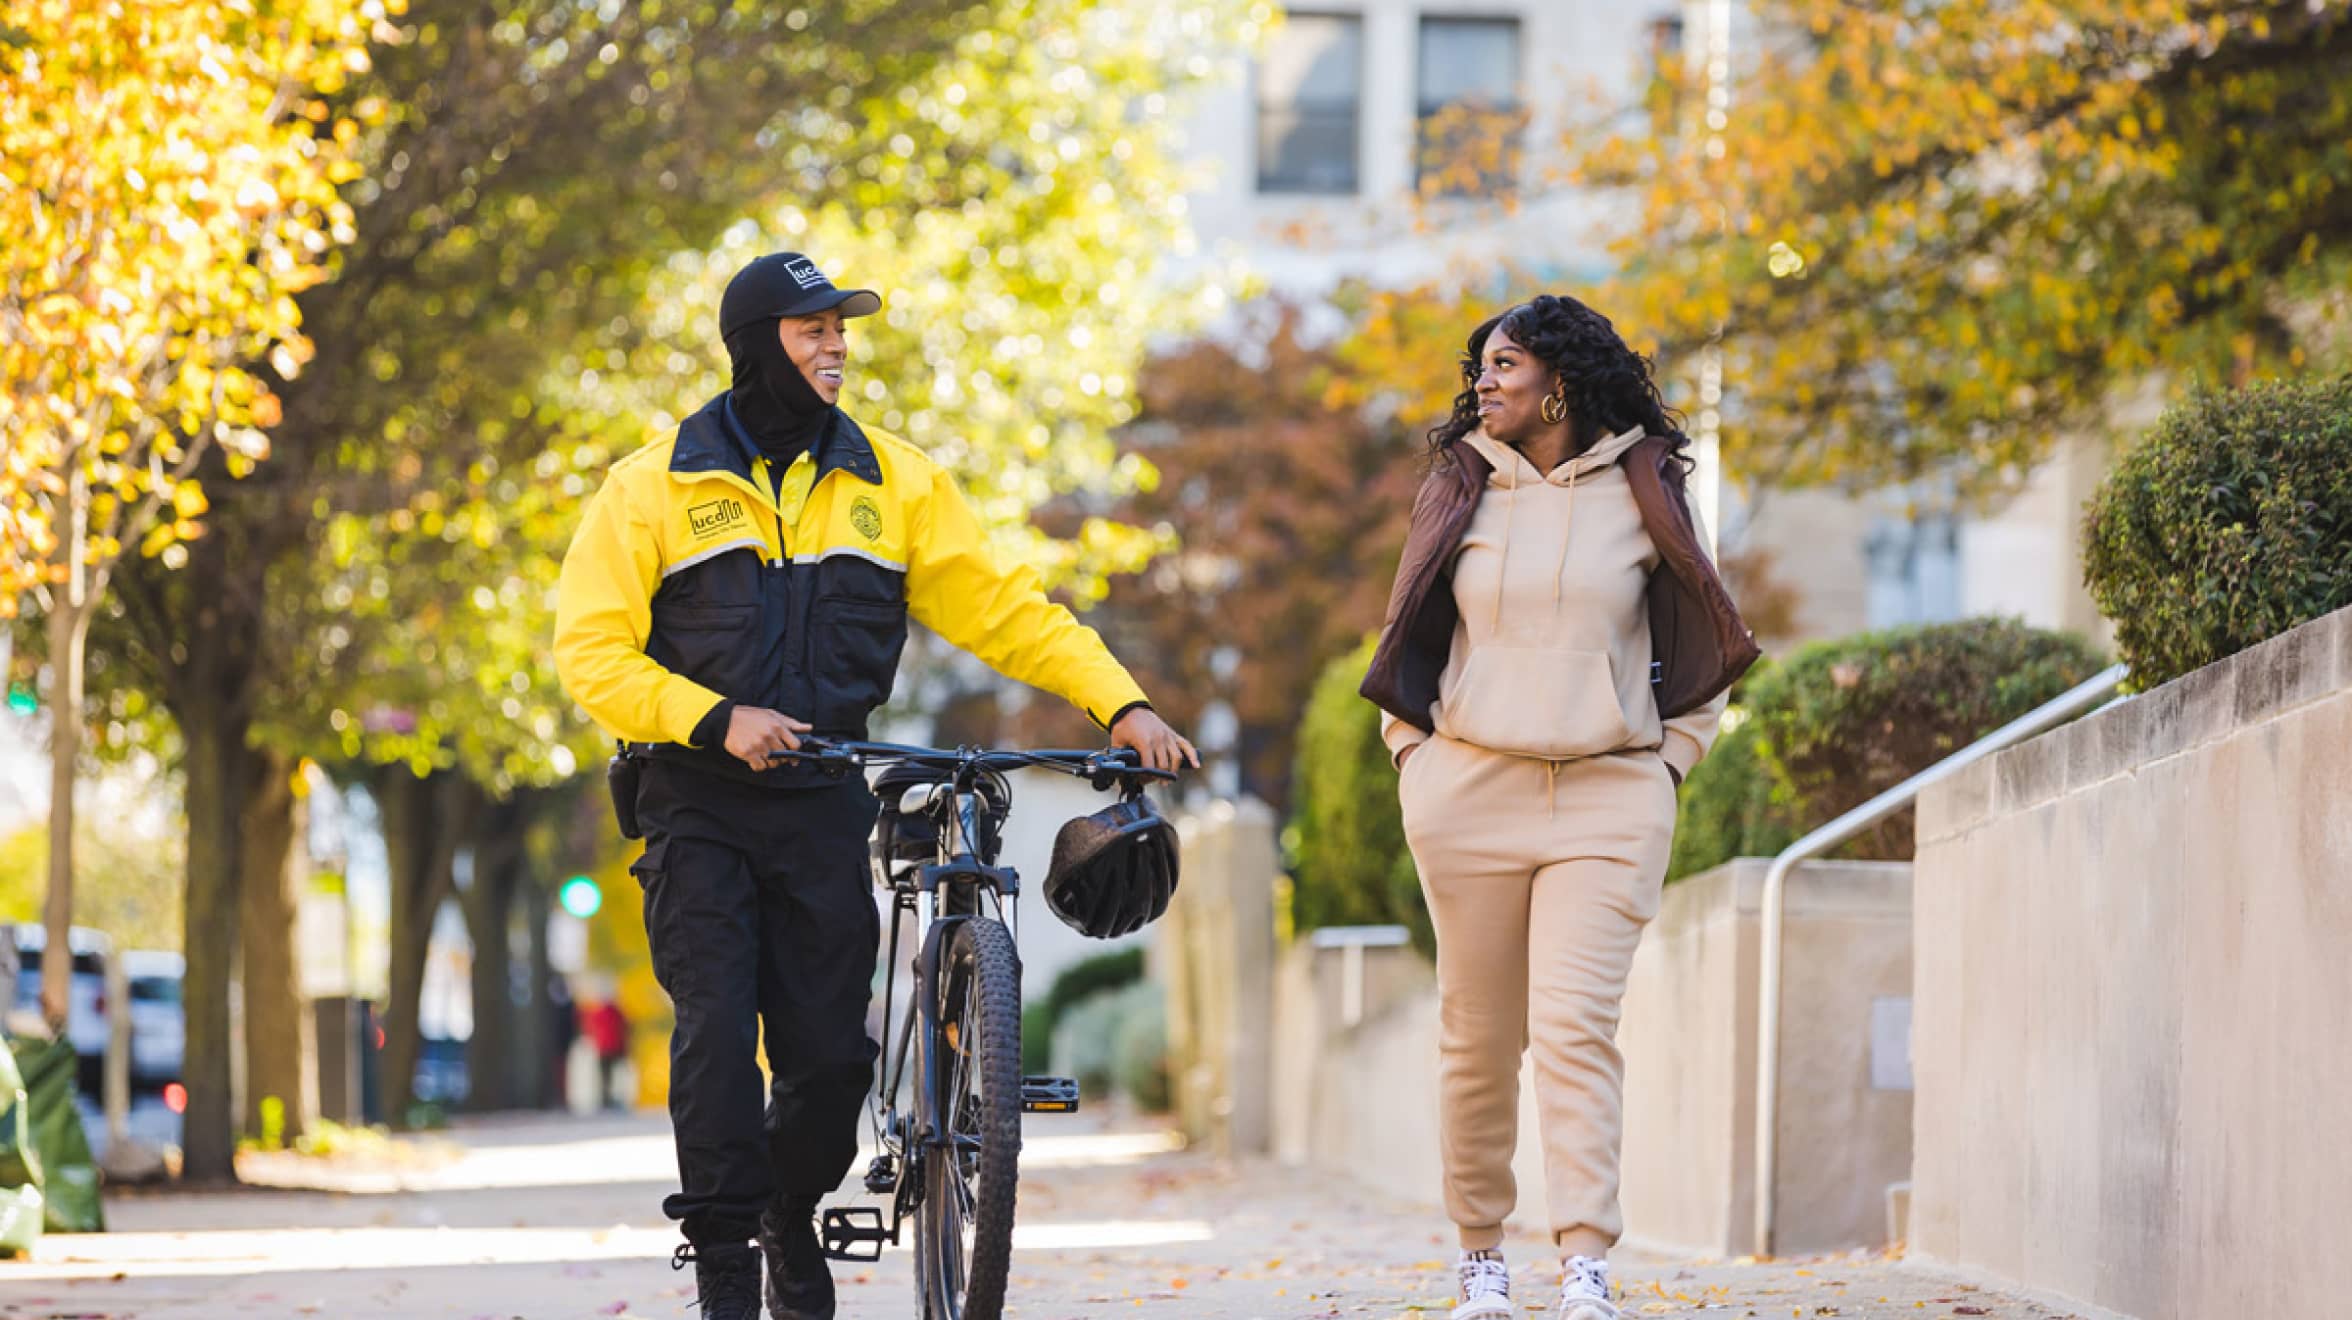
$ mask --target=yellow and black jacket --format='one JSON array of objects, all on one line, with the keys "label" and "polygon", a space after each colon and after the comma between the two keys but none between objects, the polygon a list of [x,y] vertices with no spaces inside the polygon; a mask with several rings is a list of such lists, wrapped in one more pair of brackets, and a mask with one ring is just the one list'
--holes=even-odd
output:
[{"label": "yellow and black jacket", "polygon": [[723,395],[684,421],[672,439],[652,444],[616,463],[591,501],[561,568],[554,657],[563,686],[600,726],[621,740],[737,778],[780,784],[805,778],[784,769],[755,775],[713,739],[694,747],[694,731],[722,700],[774,709],[806,720],[823,736],[863,737],[870,712],[889,698],[911,616],[1005,674],[1065,698],[1106,726],[1145,695],[1096,634],[1044,595],[1034,570],[1006,565],[988,550],[979,523],[949,475],[914,446],[837,414],[825,437],[775,481],[765,462],[731,433]]}]

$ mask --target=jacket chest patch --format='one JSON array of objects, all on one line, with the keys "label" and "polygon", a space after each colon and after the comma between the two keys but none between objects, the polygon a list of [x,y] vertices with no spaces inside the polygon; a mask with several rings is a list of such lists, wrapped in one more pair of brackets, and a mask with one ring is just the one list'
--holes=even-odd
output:
[{"label": "jacket chest patch", "polygon": [[728,496],[687,506],[689,528],[696,540],[707,540],[724,534],[746,532],[751,526],[748,509],[741,499]]},{"label": "jacket chest patch", "polygon": [[868,542],[878,541],[882,532],[882,519],[877,504],[869,497],[860,494],[852,503],[850,513],[850,522],[855,531]]}]

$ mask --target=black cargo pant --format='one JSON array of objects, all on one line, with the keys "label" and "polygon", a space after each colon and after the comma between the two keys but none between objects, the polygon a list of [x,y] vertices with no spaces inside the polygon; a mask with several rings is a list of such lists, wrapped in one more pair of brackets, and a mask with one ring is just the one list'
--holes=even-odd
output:
[{"label": "black cargo pant", "polygon": [[[770,1201],[819,1197],[837,1188],[856,1158],[859,1120],[879,1050],[865,1029],[879,935],[866,843],[879,804],[859,778],[806,789],[766,790],[653,759],[643,767],[637,805],[646,851],[633,868],[644,890],[644,916],[655,974],[675,1005],[669,1093],[681,1188],[663,1206],[693,1243],[747,1241]],[[756,1058],[763,1023],[770,1084],[763,1090]]]}]

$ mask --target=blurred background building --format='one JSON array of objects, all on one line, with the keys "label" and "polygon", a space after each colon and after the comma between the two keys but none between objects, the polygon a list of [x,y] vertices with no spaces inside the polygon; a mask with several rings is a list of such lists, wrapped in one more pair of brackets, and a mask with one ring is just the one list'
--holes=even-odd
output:
[{"label": "blurred background building", "polygon": [[[1190,197],[1201,263],[1236,261],[1277,297],[1318,304],[1352,280],[1390,289],[1462,278],[1505,261],[1551,289],[1573,292],[1607,274],[1610,259],[1599,231],[1612,219],[1607,200],[1562,178],[1564,134],[1597,113],[1642,114],[1643,90],[1669,62],[1737,61],[1758,37],[1746,9],[1723,0],[1621,4],[1589,0],[1357,0],[1296,7],[1244,75],[1200,93],[1187,141],[1205,180]],[[2101,636],[2105,628],[2082,588],[2076,531],[2081,509],[2105,466],[2098,445],[2067,445],[1999,508],[1954,511],[1939,490],[1765,490],[1702,464],[1701,481],[1724,550],[1793,595],[1790,619],[1770,642],[1783,645],[1885,626],[1991,614]],[[1504,124],[1505,168],[1481,171],[1477,187],[1433,174],[1446,146],[1447,115],[1467,112],[1496,114]],[[1345,318],[1329,307],[1308,329],[1339,334]],[[2153,420],[2153,401],[2125,430]],[[1497,287],[1496,303],[1529,290]]]}]

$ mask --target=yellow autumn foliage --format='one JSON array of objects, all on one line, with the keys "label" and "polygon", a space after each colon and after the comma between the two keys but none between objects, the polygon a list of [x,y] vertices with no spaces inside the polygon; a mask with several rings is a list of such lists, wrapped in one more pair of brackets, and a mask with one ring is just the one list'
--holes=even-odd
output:
[{"label": "yellow autumn foliage", "polygon": [[[1722,437],[1727,468],[1754,481],[1864,486],[1928,479],[1963,496],[2014,481],[2065,430],[2098,428],[2112,399],[2149,381],[2234,380],[2352,362],[2352,312],[2341,295],[2352,264],[2352,8],[2345,0],[2231,3],[2196,0],[1966,0],[1929,6],[1855,5],[1842,0],[1753,0],[1722,60],[1694,27],[1695,60],[1659,70],[1642,114],[1614,106],[1598,120],[1571,124],[1559,148],[1571,182],[1615,201],[1614,276],[1574,288],[1668,369],[1674,401],[1697,413],[1692,366],[1711,341],[1723,350]],[[1494,306],[1472,305],[1457,290],[1491,285],[1465,273],[1447,286],[1369,297],[1339,397],[1401,390],[1416,417],[1442,417],[1464,332]]]},{"label": "yellow autumn foliage", "polygon": [[87,564],[106,565],[130,543],[153,555],[196,533],[208,502],[191,477],[199,456],[219,442],[239,473],[267,452],[257,433],[278,415],[268,383],[248,366],[267,359],[287,375],[308,356],[292,295],[326,277],[332,246],[351,237],[351,216],[334,187],[354,169],[332,129],[322,135],[313,117],[365,60],[370,29],[402,0],[15,0],[0,17],[0,288],[0,617],[13,613],[23,592],[62,573],[57,546],[79,537]]}]

